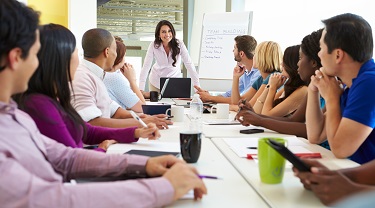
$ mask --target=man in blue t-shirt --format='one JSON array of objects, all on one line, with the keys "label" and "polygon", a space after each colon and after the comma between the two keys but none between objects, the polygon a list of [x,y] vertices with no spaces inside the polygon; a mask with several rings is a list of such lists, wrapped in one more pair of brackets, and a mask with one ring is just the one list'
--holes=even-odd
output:
[{"label": "man in blue t-shirt", "polygon": [[[373,58],[373,40],[371,27],[366,20],[359,16],[347,13],[336,16],[323,21],[325,27],[320,40],[320,49],[319,55],[323,67],[313,75],[309,86],[306,119],[307,132],[309,141],[316,144],[327,138],[331,149],[334,155],[339,158],[349,158],[363,165],[359,167],[338,171],[329,170],[316,161],[304,161],[312,167],[310,172],[301,172],[293,168],[295,174],[303,184],[305,188],[311,190],[326,205],[332,205],[336,202],[355,194],[369,190],[374,190],[373,172],[375,171],[375,134],[373,130],[375,125],[375,98],[372,92],[375,88],[375,64]],[[326,105],[326,111],[323,115],[319,109],[319,95],[325,99]],[[334,77],[339,77],[346,87],[343,91],[340,87],[340,82]]]},{"label": "man in blue t-shirt", "polygon": [[[327,137],[331,149],[334,155],[339,158],[349,158],[356,162],[362,164],[375,159],[375,133],[372,131],[375,126],[375,98],[371,92],[375,89],[375,64],[372,58],[373,54],[373,40],[371,27],[362,17],[351,14],[344,14],[322,21],[326,26],[322,34],[320,41],[320,50],[319,55],[323,67],[313,75],[309,86],[306,119],[307,132],[309,141],[313,143],[320,143]],[[326,100],[326,113],[323,114],[320,110],[319,101],[319,94]],[[339,87],[340,83],[335,77],[339,77],[346,86],[344,91]]]},{"label": "man in blue t-shirt", "polygon": [[[243,71],[243,75],[240,77],[239,84],[239,92],[242,94],[249,90],[253,84],[260,76],[260,72],[256,69],[252,68],[253,64],[253,54],[257,45],[256,40],[252,36],[246,35],[241,35],[234,38],[235,42],[233,52],[235,61],[239,62],[235,67],[235,69],[240,66]],[[203,102],[226,103],[231,103],[231,96],[232,92],[230,90],[220,95],[216,96],[211,95],[209,92],[197,86],[194,86]]]}]

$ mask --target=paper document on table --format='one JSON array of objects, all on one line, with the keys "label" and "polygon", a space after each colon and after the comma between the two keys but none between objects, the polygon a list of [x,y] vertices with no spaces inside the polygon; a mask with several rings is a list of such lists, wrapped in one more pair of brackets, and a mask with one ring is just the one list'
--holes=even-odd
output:
[{"label": "paper document on table", "polygon": [[179,142],[164,142],[157,140],[151,140],[141,139],[137,142],[131,143],[130,144],[118,143],[110,145],[107,151],[107,153],[113,153],[122,154],[131,150],[148,150],[155,151],[176,152],[180,152],[180,146]]},{"label": "paper document on table", "polygon": [[210,125],[240,125],[241,123],[239,121],[231,119],[204,119],[203,122],[203,124]]},{"label": "paper document on table", "polygon": [[[258,145],[258,139],[261,137],[247,137],[245,138],[224,138],[223,140],[229,147],[234,152],[240,157],[242,157],[246,158],[248,154],[254,155],[256,157],[257,153],[258,153],[257,149]],[[301,141],[295,136],[288,136],[286,137],[281,137],[285,139],[286,139],[288,144],[288,148],[294,153],[313,153],[302,146],[306,144],[305,143]]]}]

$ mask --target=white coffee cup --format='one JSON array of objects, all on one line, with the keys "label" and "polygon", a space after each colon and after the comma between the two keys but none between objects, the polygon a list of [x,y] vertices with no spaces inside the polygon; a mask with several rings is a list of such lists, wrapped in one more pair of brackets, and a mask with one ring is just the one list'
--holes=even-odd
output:
[{"label": "white coffee cup", "polygon": [[229,117],[229,104],[224,103],[220,103],[218,104],[217,104],[211,107],[211,114],[212,114],[214,107],[216,110],[216,118],[221,119],[228,119]]},{"label": "white coffee cup", "polygon": [[171,116],[173,116],[171,120],[174,122],[183,122],[184,120],[184,107],[182,106],[178,106],[172,105],[171,108],[166,111],[166,115],[170,110],[171,112]]}]

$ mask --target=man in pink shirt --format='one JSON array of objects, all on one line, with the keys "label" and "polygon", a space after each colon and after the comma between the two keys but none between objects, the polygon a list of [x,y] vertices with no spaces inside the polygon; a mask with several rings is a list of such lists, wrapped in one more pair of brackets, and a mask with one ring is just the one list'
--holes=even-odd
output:
[{"label": "man in pink shirt", "polygon": [[[114,127],[117,128],[133,126],[140,126],[138,122],[134,119],[132,117],[129,112],[110,98],[103,80],[107,72],[111,71],[117,55],[116,50],[116,42],[113,36],[109,31],[99,28],[95,28],[85,32],[82,39],[82,45],[84,52],[84,58],[81,62],[75,74],[75,78],[73,81],[73,96],[71,100],[73,106],[84,120],[89,123],[96,126]],[[154,122],[160,129],[168,128],[168,124],[172,124],[171,120],[166,120],[166,115],[161,114],[153,116],[142,115],[142,119],[147,123]]]},{"label": "man in pink shirt", "polygon": [[[2,28],[0,35],[0,98],[0,199],[1,207],[161,207],[171,203],[185,194],[191,189],[195,189],[195,198],[200,198],[207,192],[204,183],[198,177],[195,169],[173,156],[167,156],[150,158],[142,156],[128,155],[107,155],[93,151],[69,148],[42,135],[37,128],[33,120],[25,113],[17,109],[16,103],[11,99],[12,95],[23,92],[27,89],[28,81],[38,66],[37,54],[40,47],[38,26],[39,18],[36,12],[15,0],[0,0],[0,24]],[[65,183],[75,178],[110,177],[116,176],[141,177],[149,176],[154,178],[146,179],[130,180],[119,182],[110,182],[90,183],[74,185]]]}]

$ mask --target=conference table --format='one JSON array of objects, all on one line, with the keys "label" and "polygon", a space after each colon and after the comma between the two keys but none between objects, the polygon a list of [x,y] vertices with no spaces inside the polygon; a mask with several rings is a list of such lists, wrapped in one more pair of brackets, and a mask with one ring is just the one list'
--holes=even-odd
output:
[{"label": "conference table", "polygon": [[[302,146],[310,151],[321,153],[322,158],[318,160],[331,169],[338,169],[358,166],[358,164],[348,159],[338,159],[328,150],[318,145],[311,144],[305,139],[282,134],[266,129],[264,133],[260,133],[248,135],[239,133],[239,130],[243,129],[254,128],[254,126],[247,127],[240,125],[204,125],[202,129],[203,135],[201,153],[198,162],[191,164],[196,167],[200,174],[216,176],[220,178],[219,180],[203,179],[208,189],[208,194],[204,196],[202,200],[195,201],[190,197],[178,200],[169,206],[172,207],[229,207],[229,206],[242,207],[325,207],[313,193],[304,189],[298,178],[294,176],[291,168],[291,164],[287,163],[282,183],[273,185],[265,184],[260,181],[258,166],[257,161],[238,156],[230,147],[226,141],[239,141],[252,139],[256,140],[261,137],[280,137],[299,141],[298,145]],[[122,154],[128,150],[130,145],[139,146],[156,145],[156,147],[167,147],[175,150],[179,148],[179,136],[180,132],[186,131],[190,121],[187,115],[190,109],[185,108],[185,117],[183,122],[176,122],[167,129],[160,130],[161,138],[156,141],[149,141],[145,139],[140,139],[139,144],[119,144],[111,145],[107,152],[109,154]],[[203,114],[203,120],[215,120],[215,114]],[[229,119],[233,119],[236,112],[230,112]]]}]

